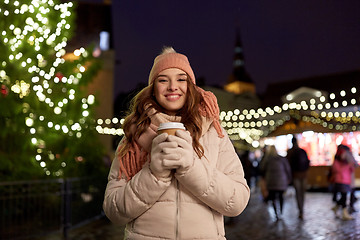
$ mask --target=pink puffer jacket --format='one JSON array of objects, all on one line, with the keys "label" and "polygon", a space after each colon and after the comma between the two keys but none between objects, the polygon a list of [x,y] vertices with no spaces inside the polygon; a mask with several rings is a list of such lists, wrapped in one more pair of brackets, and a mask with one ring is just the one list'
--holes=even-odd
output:
[{"label": "pink puffer jacket", "polygon": [[115,159],[111,168],[103,206],[105,213],[112,222],[126,226],[124,239],[225,239],[223,216],[237,216],[243,211],[249,201],[250,193],[244,175],[243,169],[240,161],[229,138],[223,128],[224,138],[219,138],[215,128],[211,126],[201,138],[200,142],[204,148],[206,157],[199,159],[194,152],[195,160],[193,167],[183,175],[161,180],[157,180],[150,171],[149,164],[145,164],[142,169],[128,183],[125,179],[117,180],[119,171],[119,162]]},{"label": "pink puffer jacket", "polygon": [[334,160],[332,167],[332,179],[334,183],[346,184],[350,185],[352,182],[352,174],[354,170],[354,166],[351,164],[347,162],[343,162],[338,160]]}]

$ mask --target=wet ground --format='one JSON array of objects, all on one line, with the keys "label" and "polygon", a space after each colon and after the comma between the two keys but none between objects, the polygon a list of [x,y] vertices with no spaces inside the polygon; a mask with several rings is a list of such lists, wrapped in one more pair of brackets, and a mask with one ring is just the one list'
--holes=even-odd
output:
[{"label": "wet ground", "polygon": [[[291,187],[286,194],[284,208],[284,212],[281,220],[277,221],[270,203],[266,204],[262,202],[262,200],[258,194],[253,194],[250,202],[245,211],[226,226],[227,239],[236,240],[278,240],[282,239],[291,240],[341,240],[360,239],[360,212],[353,213],[354,220],[349,221],[345,221],[340,218],[335,216],[331,208],[333,205],[331,193],[317,192],[307,192],[303,220],[299,220],[294,191]],[[360,210],[360,200],[354,206]],[[356,192],[358,196],[360,192]]]},{"label": "wet ground", "polygon": [[[333,206],[331,193],[325,192],[307,192],[303,220],[298,218],[298,213],[293,189],[289,188],[285,195],[284,211],[281,219],[277,221],[270,203],[264,203],[257,190],[253,190],[249,204],[245,210],[240,216],[233,218],[225,218],[225,222],[226,236],[228,240],[306,240],[310,239],[319,240],[345,240],[360,239],[360,200],[356,202],[355,206],[359,211],[352,214],[354,220],[345,221],[340,218],[335,216],[331,208]],[[96,240],[94,239],[108,240],[123,239],[123,228],[110,223],[106,218],[102,218],[87,225],[71,231],[69,235],[69,239],[74,240]],[[60,240],[60,237],[53,236],[45,239]],[[360,191],[356,191],[357,197],[360,197]]]}]

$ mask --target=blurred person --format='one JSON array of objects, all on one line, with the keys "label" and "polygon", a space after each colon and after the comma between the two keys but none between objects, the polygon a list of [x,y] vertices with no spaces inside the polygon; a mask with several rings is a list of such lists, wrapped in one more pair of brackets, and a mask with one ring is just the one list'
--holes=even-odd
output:
[{"label": "blurred person", "polygon": [[278,220],[280,219],[283,211],[284,199],[283,197],[284,193],[291,181],[291,171],[290,166],[288,160],[284,157],[278,155],[277,151],[274,145],[271,145],[266,148],[264,159],[263,158],[264,163],[262,166],[262,171],[265,177],[266,187],[268,191],[268,200],[273,202],[272,203],[275,215]]},{"label": "blurred person", "polygon": [[299,219],[303,219],[303,213],[305,197],[307,172],[310,166],[310,162],[307,154],[305,150],[299,147],[297,139],[294,135],[292,139],[292,144],[293,144],[292,148],[288,150],[287,154],[287,158],[289,162],[291,168],[292,174],[292,181],[296,194],[296,199],[299,213],[298,214]]},{"label": "blurred person", "polygon": [[[110,169],[103,207],[106,215],[112,222],[125,225],[125,239],[225,239],[224,216],[237,216],[246,208],[250,195],[250,191],[245,179],[242,165],[226,132],[219,123],[219,110],[215,95],[196,86],[195,76],[186,56],[177,52],[172,48],[167,47],[155,59],[149,77],[148,86],[138,93],[133,100],[130,114],[125,119],[123,126],[125,136],[119,144],[115,158]],[[175,136],[166,133],[156,134],[159,124],[165,122],[180,122],[184,124],[187,130],[177,130]]]},{"label": "blurred person", "polygon": [[350,214],[356,212],[354,205],[357,200],[357,198],[355,194],[356,189],[355,182],[355,168],[358,167],[358,164],[353,155],[351,151],[350,147],[346,146],[347,145],[342,145],[345,149],[345,153],[343,154],[343,158],[350,164],[354,166],[354,171],[353,169],[351,179],[351,183],[350,188],[351,186],[350,194],[349,205],[348,210]]},{"label": "blurred person", "polygon": [[[351,193],[351,186],[353,179],[353,174],[355,166],[351,158],[352,155],[347,146],[340,144],[337,149],[334,159],[333,165],[331,167],[331,171],[330,180],[333,184],[333,201],[335,202],[335,206],[332,209],[337,217],[338,209],[342,208],[342,220],[352,220],[353,218],[349,213],[347,206],[347,196],[350,191]],[[340,198],[337,197],[340,193]]]}]

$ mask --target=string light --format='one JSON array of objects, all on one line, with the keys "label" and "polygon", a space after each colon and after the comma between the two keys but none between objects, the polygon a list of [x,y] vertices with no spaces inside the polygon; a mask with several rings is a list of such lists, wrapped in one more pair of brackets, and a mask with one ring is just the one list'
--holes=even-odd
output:
[{"label": "string light", "polygon": [[[360,124],[360,112],[356,110],[347,114],[344,112],[340,113],[336,111],[332,112],[325,112],[324,109],[331,110],[331,103],[326,102],[326,97],[320,94],[318,94],[319,101],[313,98],[308,101],[302,101],[299,103],[292,102],[283,104],[281,107],[275,106],[272,108],[268,107],[263,110],[262,108],[254,109],[242,109],[244,110],[235,109],[232,111],[221,111],[219,117],[221,124],[226,130],[232,140],[243,140],[253,145],[253,147],[257,145],[256,141],[270,132],[283,124],[290,119],[289,111],[308,111],[310,108],[312,117],[303,116],[302,121],[310,122],[314,124],[318,124],[326,128],[340,130],[350,130],[354,131],[360,129],[355,125],[350,125],[348,126],[342,125],[351,123],[356,124]],[[109,119],[98,119],[96,130],[101,134],[109,134],[122,136],[124,133],[120,126],[118,127],[104,127],[103,124],[109,125],[114,124],[123,123],[124,119],[119,120],[115,117],[112,121]],[[356,100],[352,99],[349,103],[345,100],[341,101],[341,105],[345,107],[349,105],[356,105]],[[333,102],[334,109],[338,109],[340,106],[338,102]],[[342,89],[338,96],[346,96],[346,92]],[[335,99],[335,93],[330,93],[330,99]],[[354,86],[351,91],[352,93],[356,93],[356,89]],[[331,121],[339,122],[335,124],[329,123]],[[294,112],[290,114],[295,118]],[[253,121],[258,118],[260,120]]]},{"label": "string light", "polygon": [[[82,47],[75,50],[74,55],[82,59],[72,73],[63,73],[58,70],[64,66],[69,32],[72,28],[70,20],[74,6],[72,2],[61,3],[51,0],[34,0],[25,2],[4,0],[4,4],[0,6],[0,14],[5,18],[4,27],[1,31],[1,44],[11,52],[0,63],[0,83],[7,84],[13,94],[24,100],[23,112],[35,112],[24,119],[24,124],[29,128],[29,132],[32,136],[31,142],[36,148],[37,153],[34,157],[47,175],[55,174],[60,176],[64,173],[60,170],[52,170],[46,162],[56,160],[50,149],[46,150],[47,142],[40,136],[47,131],[60,131],[65,134],[79,138],[83,137],[82,130],[90,127],[91,117],[91,107],[96,102],[95,95],[88,95],[82,105],[82,110],[70,117],[66,108],[69,102],[78,100],[79,84],[87,72],[88,65],[83,63],[90,54]],[[48,116],[39,115],[35,106],[31,106],[25,101],[29,96],[37,98],[40,104],[45,104],[40,109],[48,108],[55,114]],[[49,52],[53,52],[55,58],[48,58]],[[24,19],[15,23],[11,18]],[[64,161],[61,166],[66,168],[67,164]]]}]

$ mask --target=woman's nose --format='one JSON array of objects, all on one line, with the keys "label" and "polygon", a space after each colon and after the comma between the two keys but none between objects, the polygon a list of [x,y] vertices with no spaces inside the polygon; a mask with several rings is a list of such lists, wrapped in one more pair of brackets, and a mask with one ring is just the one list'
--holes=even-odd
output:
[{"label": "woman's nose", "polygon": [[168,89],[172,91],[174,91],[178,89],[178,85],[176,81],[170,81],[169,84]]}]

